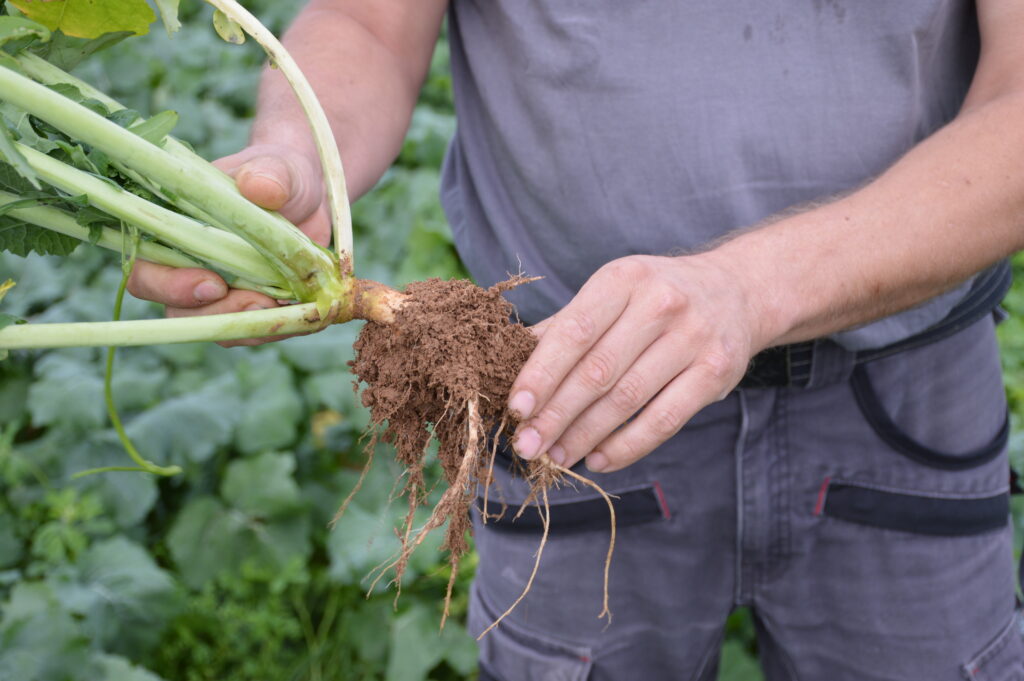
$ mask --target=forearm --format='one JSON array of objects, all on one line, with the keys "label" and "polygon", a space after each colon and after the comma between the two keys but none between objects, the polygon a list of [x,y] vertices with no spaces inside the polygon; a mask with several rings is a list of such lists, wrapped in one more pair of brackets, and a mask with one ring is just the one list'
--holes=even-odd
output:
[{"label": "forearm", "polygon": [[965,111],[958,118],[913,149],[879,178],[845,198],[779,221],[733,239],[706,255],[737,270],[763,325],[759,332],[762,346],[811,339],[854,326],[906,309],[950,288],[979,270],[1024,247],[1024,179],[1019,160],[1024,152],[1024,91],[1006,94]]},{"label": "forearm", "polygon": [[[424,2],[431,9],[416,8],[421,17],[402,16],[384,5],[367,10],[364,2],[337,0],[313,0],[295,21],[282,40],[309,79],[328,116],[344,162],[349,192],[353,199],[370,190],[398,154],[429,62],[444,3]],[[315,148],[299,106],[280,72],[267,68],[260,84],[258,112],[253,128],[252,144],[284,144],[315,157]]]}]

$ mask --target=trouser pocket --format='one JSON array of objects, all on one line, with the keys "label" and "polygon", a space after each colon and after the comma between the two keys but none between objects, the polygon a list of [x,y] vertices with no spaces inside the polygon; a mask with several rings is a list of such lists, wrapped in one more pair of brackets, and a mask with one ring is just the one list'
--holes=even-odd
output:
[{"label": "trouser pocket", "polygon": [[959,494],[935,495],[906,490],[899,490],[880,486],[829,479],[823,487],[816,513],[846,521],[887,529],[934,536],[968,536],[1005,528],[1010,519],[1009,492],[977,495]]},{"label": "trouser pocket", "polygon": [[1018,611],[1011,620],[990,643],[962,667],[963,676],[970,681],[1024,681],[1024,633],[1021,615]]},{"label": "trouser pocket", "polygon": [[[551,636],[532,632],[506,617],[497,627],[492,629],[479,641],[481,676],[483,681],[536,681],[548,679],[562,681],[587,681],[592,665],[590,648],[570,643]],[[500,615],[482,599],[478,588],[473,588],[473,605],[470,609],[468,625],[470,633],[478,635],[490,626]]]}]

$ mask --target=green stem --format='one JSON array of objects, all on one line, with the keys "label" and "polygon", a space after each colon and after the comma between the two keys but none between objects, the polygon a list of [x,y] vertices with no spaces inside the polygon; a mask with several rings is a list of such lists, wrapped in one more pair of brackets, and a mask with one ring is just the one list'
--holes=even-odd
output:
[{"label": "green stem", "polygon": [[241,277],[260,283],[286,288],[285,284],[276,270],[254,249],[238,236],[204,225],[188,217],[160,207],[113,184],[63,163],[21,143],[15,144],[29,164],[44,181],[73,195],[87,194],[91,204],[118,218],[133,225],[184,252]]},{"label": "green stem", "polygon": [[[91,241],[91,234],[89,229],[78,224],[72,216],[59,209],[46,206],[36,206],[12,210],[7,214],[22,221],[84,241]],[[144,260],[167,266],[182,268],[205,267],[204,263],[194,259],[178,251],[152,241],[142,241],[138,247],[138,256]],[[231,287],[260,292],[277,299],[289,299],[292,295],[290,291],[269,285],[261,284],[239,278],[228,281]],[[109,228],[101,228],[100,235],[95,245],[117,252],[122,252],[122,235],[120,231]],[[22,199],[17,196],[0,190],[0,206]]]},{"label": "green stem", "polygon": [[328,119],[311,86],[298,65],[277,38],[250,13],[235,0],[206,0],[238,25],[264,49],[274,66],[279,69],[291,86],[308,120],[321,163],[334,232],[334,241],[338,258],[344,270],[343,275],[351,275],[353,260],[353,247],[350,205],[341,157]]},{"label": "green stem", "polygon": [[[178,466],[160,466],[145,459],[137,450],[127,433],[119,416],[114,402],[112,384],[113,369],[116,347],[112,346],[107,348],[104,382],[104,396],[108,416],[122,445],[131,458],[142,471],[163,476],[171,476],[179,473],[183,470]],[[131,257],[131,261],[124,269],[115,300],[113,322],[119,322],[127,284],[134,262],[134,252]],[[86,474],[110,470],[110,466],[103,469],[93,469],[89,471],[83,471],[74,477],[81,477]]]},{"label": "green stem", "polygon": [[298,299],[316,301],[321,314],[326,316],[333,305],[345,303],[344,294],[348,293],[343,286],[333,258],[287,221],[256,206],[235,191],[225,191],[223,183],[206,179],[217,172],[207,164],[191,163],[173,155],[53,91],[6,67],[0,66],[0,99],[10,102],[68,134],[100,150],[113,160],[145,175],[169,192],[184,196],[231,231],[243,237],[277,268],[292,286]]},{"label": "green stem", "polygon": [[[109,466],[105,467],[100,467],[83,470],[76,473],[71,476],[72,479],[78,479],[92,475],[113,472],[155,472],[148,468],[139,466]],[[170,468],[179,469],[168,475],[176,474],[180,472],[180,468],[176,466]]]},{"label": "green stem", "polygon": [[[14,57],[27,75],[40,82],[49,85],[65,84],[73,86],[86,97],[99,101],[111,112],[122,110],[126,107],[100,90],[55,66],[44,59],[27,51],[21,51]],[[206,161],[187,146],[169,134],[164,140],[163,147],[167,152],[185,161],[205,166]],[[204,180],[219,182],[221,187],[227,190],[236,188],[233,179],[213,166],[208,166],[210,171]]]},{"label": "green stem", "polygon": [[314,303],[306,303],[256,311],[214,315],[132,321],[35,324],[10,325],[0,330],[0,350],[101,346],[134,346],[207,341],[222,341],[313,332],[321,330],[325,326]]},{"label": "green stem", "polygon": [[[8,215],[22,221],[84,241],[90,241],[90,229],[78,224],[72,216],[60,209],[47,206],[35,206],[10,210]],[[144,241],[139,244],[139,257],[151,262],[170,266],[187,268],[202,267],[202,263],[168,247],[152,242]],[[103,227],[96,245],[118,252],[122,251],[122,235],[120,231]],[[0,207],[23,199],[19,196],[0,190]]]}]

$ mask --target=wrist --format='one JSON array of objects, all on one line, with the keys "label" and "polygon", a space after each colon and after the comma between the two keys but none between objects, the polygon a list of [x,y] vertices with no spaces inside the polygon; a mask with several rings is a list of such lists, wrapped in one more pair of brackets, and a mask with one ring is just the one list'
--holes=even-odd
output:
[{"label": "wrist", "polygon": [[781,279],[771,261],[761,256],[756,244],[746,243],[748,234],[728,242],[714,249],[695,256],[724,273],[740,300],[740,307],[746,314],[747,325],[750,330],[752,351],[756,353],[768,347],[790,342],[789,336],[794,328],[795,313],[783,294]]}]

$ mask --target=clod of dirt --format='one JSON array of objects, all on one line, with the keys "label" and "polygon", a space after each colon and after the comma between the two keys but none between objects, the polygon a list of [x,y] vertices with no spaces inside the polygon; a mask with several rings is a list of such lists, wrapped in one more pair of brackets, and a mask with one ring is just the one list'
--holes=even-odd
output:
[{"label": "clod of dirt", "polygon": [[[364,386],[361,401],[370,411],[374,432],[367,449],[370,456],[378,439],[394,445],[398,459],[407,471],[403,494],[409,501],[400,554],[379,572],[378,579],[392,570],[397,585],[413,551],[430,531],[448,523],[442,549],[448,550],[452,569],[445,606],[445,617],[460,558],[468,549],[466,534],[471,525],[469,511],[480,485],[489,487],[497,442],[496,436],[488,448],[489,437],[510,429],[513,417],[506,410],[507,397],[514,379],[536,345],[535,336],[521,324],[511,321],[514,310],[501,293],[531,280],[519,276],[485,290],[465,280],[444,281],[435,279],[409,284],[406,299],[391,324],[367,322],[355,344],[356,356],[350,367]],[[439,441],[438,455],[448,487],[425,525],[413,534],[413,519],[416,508],[425,502],[424,459],[432,436]],[[547,489],[568,476],[603,492],[592,482],[558,466],[543,455],[524,470],[533,490],[529,501],[547,504]],[[611,501],[604,495],[613,516]],[[347,507],[347,499],[337,516]]]},{"label": "clod of dirt", "polygon": [[[424,456],[432,434],[439,442],[438,455],[449,489],[460,488],[441,501],[445,505],[438,523],[449,522],[443,547],[457,557],[467,550],[466,532],[470,524],[468,510],[476,493],[475,481],[487,479],[487,459],[482,454],[488,433],[506,421],[506,404],[511,384],[537,343],[532,333],[521,324],[512,322],[513,308],[502,296],[502,292],[524,282],[518,277],[485,290],[465,280],[443,281],[435,278],[407,286],[408,300],[397,313],[394,324],[366,323],[355,345],[356,357],[350,366],[360,382],[364,383],[361,401],[369,408],[378,438],[395,446],[398,459],[409,472],[404,489],[410,503],[410,516],[425,495],[423,475]],[[400,560],[395,566],[399,578],[406,561]]]}]

